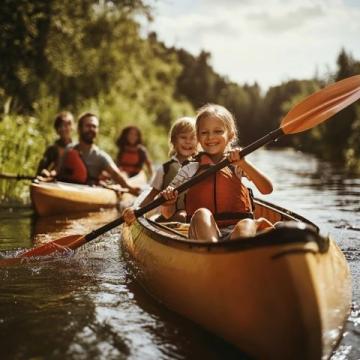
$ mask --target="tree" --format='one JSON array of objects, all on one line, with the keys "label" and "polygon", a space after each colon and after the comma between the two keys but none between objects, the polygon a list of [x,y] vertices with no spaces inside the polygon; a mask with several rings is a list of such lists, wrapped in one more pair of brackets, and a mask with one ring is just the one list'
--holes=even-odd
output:
[{"label": "tree", "polygon": [[[357,117],[356,108],[356,104],[354,104],[341,111],[341,112],[335,115],[332,120],[325,124],[322,138],[324,142],[324,154],[326,158],[344,161],[346,150],[353,132],[353,125]],[[344,78],[352,76],[359,73],[359,64],[354,60],[352,56],[342,49],[339,54],[337,61],[338,70],[335,75],[335,80],[338,81]]]}]

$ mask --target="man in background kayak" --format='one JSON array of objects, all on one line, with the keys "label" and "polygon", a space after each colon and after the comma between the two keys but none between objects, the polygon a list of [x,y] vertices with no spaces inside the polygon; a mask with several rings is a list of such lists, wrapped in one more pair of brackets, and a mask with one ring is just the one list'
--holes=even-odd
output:
[{"label": "man in background kayak", "polygon": [[93,185],[98,183],[102,172],[106,171],[116,183],[120,184],[123,188],[128,188],[131,194],[138,195],[141,189],[131,186],[125,178],[121,174],[118,168],[110,156],[105,151],[101,150],[94,144],[99,130],[99,118],[94,114],[88,112],[81,115],[78,120],[78,125],[79,143],[67,147],[60,163],[58,178],[60,180],[75,183]]}]

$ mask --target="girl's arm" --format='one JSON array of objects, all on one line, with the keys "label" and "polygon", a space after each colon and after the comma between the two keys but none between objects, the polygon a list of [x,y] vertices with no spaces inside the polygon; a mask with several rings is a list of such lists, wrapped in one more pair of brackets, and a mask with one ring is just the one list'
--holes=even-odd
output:
[{"label": "girl's arm", "polygon": [[126,224],[129,225],[133,224],[135,222],[136,218],[134,211],[134,208],[130,207],[123,209],[122,215]]},{"label": "girl's arm", "polygon": [[144,206],[149,204],[160,192],[163,188],[164,171],[163,166],[160,166],[156,171],[154,176],[150,183],[151,189],[151,190],[145,198],[141,203],[140,206]]},{"label": "girl's arm", "polygon": [[248,178],[251,180],[262,194],[269,194],[273,191],[273,187],[270,179],[263,173],[252,164],[244,158],[240,158],[239,151],[240,153],[240,149],[231,150],[228,156],[229,160],[235,165],[243,170]]},{"label": "girl's arm", "polygon": [[273,188],[271,180],[262,172],[249,162],[244,159],[243,158],[240,165],[239,165],[249,178],[252,181],[262,194],[270,194],[273,190]]}]

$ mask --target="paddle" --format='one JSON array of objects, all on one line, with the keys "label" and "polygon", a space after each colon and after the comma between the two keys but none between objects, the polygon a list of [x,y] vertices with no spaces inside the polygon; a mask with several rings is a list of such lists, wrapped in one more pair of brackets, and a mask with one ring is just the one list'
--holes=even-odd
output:
[{"label": "paddle", "polygon": [[3,174],[0,174],[0,179],[18,180],[31,180],[35,179],[35,177],[30,175],[18,175],[5,173],[1,173]]},{"label": "paddle", "polygon": [[[279,128],[273,131],[251,144],[241,150],[241,156],[243,157],[247,155],[266,144],[279,138],[284,135],[298,133],[312,128],[321,123],[360,98],[360,74],[335,83],[313,94],[294,107],[283,119]],[[85,235],[70,235],[29,250],[8,261],[20,260],[27,257],[31,257],[49,255],[55,252],[66,252],[75,249],[114,228],[122,224],[125,220],[121,217]],[[175,189],[180,193],[229,164],[229,160],[225,159],[207,170],[184,183]],[[162,196],[143,207],[135,210],[136,217],[139,217],[161,205],[166,201]]]}]

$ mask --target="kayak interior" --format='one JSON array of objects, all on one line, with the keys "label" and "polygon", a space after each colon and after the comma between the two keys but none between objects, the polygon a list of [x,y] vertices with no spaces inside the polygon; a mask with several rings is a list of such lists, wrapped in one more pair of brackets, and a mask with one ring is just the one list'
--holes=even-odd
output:
[{"label": "kayak interior", "polygon": [[150,218],[142,217],[137,220],[143,227],[143,231],[149,235],[153,239],[172,246],[188,248],[209,251],[224,251],[252,249],[258,247],[270,245],[277,245],[298,242],[314,242],[318,244],[319,251],[326,251],[328,247],[329,239],[319,234],[319,229],[315,224],[303,217],[295,213],[275,205],[262,200],[255,199],[255,218],[264,217],[276,225],[274,230],[260,232],[256,236],[236,239],[226,241],[212,242],[204,240],[194,240],[187,237],[188,234],[189,224],[176,222],[157,222]]}]

